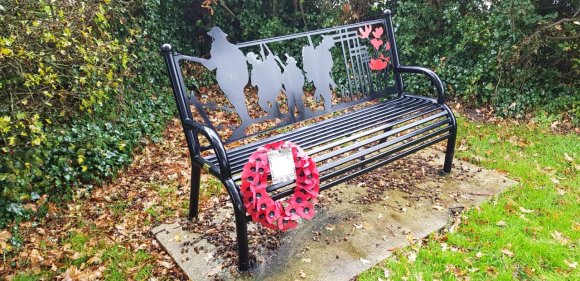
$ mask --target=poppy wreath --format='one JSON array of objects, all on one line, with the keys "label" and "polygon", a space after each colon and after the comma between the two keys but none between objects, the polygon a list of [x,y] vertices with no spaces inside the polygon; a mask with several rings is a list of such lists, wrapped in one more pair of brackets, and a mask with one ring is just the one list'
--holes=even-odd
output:
[{"label": "poppy wreath", "polygon": [[[260,223],[266,227],[272,229],[285,231],[296,227],[300,218],[308,220],[312,219],[315,214],[314,205],[319,193],[319,173],[313,160],[297,145],[291,142],[285,141],[280,141],[267,144],[259,148],[250,156],[248,161],[243,167],[241,179],[242,179],[241,192],[246,210],[253,220]],[[276,201],[271,198],[267,192],[268,180],[270,173],[270,167],[268,161],[267,151],[283,149],[290,148],[293,156],[296,175],[296,185],[292,196],[283,201]]]}]

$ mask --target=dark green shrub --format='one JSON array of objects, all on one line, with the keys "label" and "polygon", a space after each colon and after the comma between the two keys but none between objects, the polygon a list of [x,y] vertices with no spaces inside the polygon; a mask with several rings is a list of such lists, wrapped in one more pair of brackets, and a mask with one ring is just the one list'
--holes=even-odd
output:
[{"label": "dark green shrub", "polygon": [[[179,15],[178,7],[153,1],[109,1],[95,2],[21,1],[0,7],[2,37],[0,41],[3,53],[1,57],[0,88],[4,94],[0,96],[0,210],[0,229],[14,218],[27,218],[31,213],[23,208],[23,204],[49,193],[52,200],[69,194],[77,186],[89,187],[115,175],[117,171],[131,162],[132,153],[147,138],[157,140],[167,121],[173,114],[174,107],[165,73],[165,66],[158,51],[161,43],[176,35],[174,29],[183,31],[187,29],[175,15]],[[189,43],[190,39],[180,35],[171,41]],[[163,14],[172,15],[164,19]]]},{"label": "dark green shrub", "polygon": [[[523,0],[501,1],[421,1],[399,0],[395,8],[397,33],[401,59],[406,64],[424,65],[434,69],[445,82],[451,95],[471,105],[491,105],[498,115],[521,117],[529,111],[542,109],[554,114],[567,112],[578,120],[580,98],[577,79],[580,75],[580,45],[577,39],[580,29],[578,13],[580,1],[539,1]],[[379,5],[376,12],[386,7]],[[415,82],[408,85],[422,85]]]}]

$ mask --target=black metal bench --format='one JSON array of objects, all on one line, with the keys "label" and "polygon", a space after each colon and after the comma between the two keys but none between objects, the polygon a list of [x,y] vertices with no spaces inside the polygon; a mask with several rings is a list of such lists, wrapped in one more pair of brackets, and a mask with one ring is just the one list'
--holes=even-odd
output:
[{"label": "black metal bench", "polygon": [[[241,169],[250,155],[260,146],[278,140],[286,140],[298,144],[316,161],[320,174],[320,191],[324,190],[441,141],[448,140],[442,173],[450,173],[454,151],[457,127],[453,113],[444,103],[444,85],[435,73],[425,68],[400,65],[393,30],[390,11],[386,11],[384,19],[255,41],[235,45],[228,42],[225,33],[215,26],[208,34],[214,39],[209,60],[179,54],[167,43],[162,48],[191,157],[192,169],[189,218],[197,217],[201,169],[205,170],[221,180],[228,192],[234,207],[238,244],[239,270],[244,271],[250,269],[247,229],[248,218],[239,190]],[[402,73],[421,74],[429,78],[437,93],[437,99],[406,93]],[[191,76],[196,67],[192,64],[201,64],[214,73],[220,89],[209,89],[213,95],[199,92]],[[292,194],[291,182],[268,187],[275,200]],[[286,53],[286,63],[282,61],[276,54]]]}]

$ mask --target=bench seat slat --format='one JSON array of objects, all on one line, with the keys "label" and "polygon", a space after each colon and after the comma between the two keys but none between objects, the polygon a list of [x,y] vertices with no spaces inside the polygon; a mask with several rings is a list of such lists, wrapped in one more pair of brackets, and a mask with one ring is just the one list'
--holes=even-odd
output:
[{"label": "bench seat slat", "polygon": [[[391,162],[418,151],[426,147],[446,139],[450,137],[450,133],[448,133],[430,140],[431,137],[450,131],[451,125],[414,141],[400,145],[366,160],[362,161],[354,166],[349,166],[333,172],[330,174],[321,176],[321,183],[320,190],[322,191],[336,185],[363,174]],[[285,197],[293,193],[293,188],[285,188],[287,189],[270,196],[276,200]],[[287,186],[292,183],[284,183],[269,188],[270,190],[279,189]],[[334,181],[327,181],[338,175],[342,176]],[[367,166],[367,163],[378,160],[379,159],[383,160]],[[362,167],[361,169],[353,172],[353,169],[358,167]],[[387,155],[392,155],[389,157],[384,157]],[[406,148],[411,148],[407,150],[403,150]],[[421,145],[413,146],[417,144]]]},{"label": "bench seat slat", "polygon": [[[434,106],[424,100],[404,97],[385,102],[381,102],[363,109],[351,112],[338,117],[328,119],[296,129],[290,132],[280,134],[260,140],[253,141],[249,144],[230,149],[228,151],[228,157],[231,163],[235,162],[240,156],[247,157],[249,151],[253,152],[258,147],[271,142],[290,138],[295,141],[299,141],[304,138],[308,139],[313,137],[311,132],[315,130],[318,132],[325,129],[340,127],[344,127],[346,123],[366,117],[370,116],[381,117],[400,117],[396,114],[401,114],[406,113],[405,109],[409,110],[413,109],[417,109],[417,106]],[[206,158],[212,162],[216,160],[212,155]]]},{"label": "bench seat slat", "polygon": [[[305,150],[324,144],[323,137],[330,141],[349,133],[367,130],[377,125],[377,122],[391,122],[390,126],[394,126],[402,122],[401,120],[409,120],[404,116],[421,110],[423,111],[434,110],[438,107],[421,101],[420,103],[409,105],[401,109],[397,108],[393,110],[383,110],[386,112],[369,112],[369,114],[364,116],[358,116],[356,120],[349,119],[346,123],[340,117],[335,119],[333,126],[327,126],[326,130],[322,131],[316,126],[310,127],[306,130],[303,130],[298,134],[291,132],[279,136],[274,140],[269,139],[266,143],[281,139],[288,140],[300,145]],[[236,153],[227,153],[234,171],[239,166],[246,162],[248,155],[254,152],[256,148],[263,144],[252,144],[242,151],[236,151]],[[316,134],[311,133],[316,131]]]},{"label": "bench seat slat", "polygon": [[[227,151],[234,180],[239,183],[241,170],[250,155],[260,146],[267,143],[283,139],[297,143],[320,165],[321,181],[330,179],[353,169],[353,165],[360,167],[414,145],[450,131],[450,121],[445,110],[439,105],[429,100],[410,97],[402,97],[388,102],[380,103],[334,118],[328,119],[318,123],[243,146]],[[267,188],[271,191],[282,188],[289,183],[283,183]],[[398,134],[397,138],[374,145],[377,141],[383,141]],[[349,165],[347,169],[333,170],[342,165]],[[211,156],[206,158],[214,164],[217,160]],[[402,144],[388,150],[382,151],[396,144]],[[324,163],[334,158],[339,158],[328,163]],[[349,145],[341,147],[350,142],[355,142]],[[322,182],[321,187],[328,184]],[[433,132],[433,129],[443,128]],[[325,128],[322,133],[320,127]],[[279,196],[280,192],[273,195]],[[355,161],[360,158],[364,160]]]},{"label": "bench seat slat", "polygon": [[[440,112],[423,119],[419,120],[393,130],[391,130],[382,134],[359,141],[347,147],[342,148],[314,158],[315,162],[321,162],[354,149],[362,147],[371,143],[377,141],[404,131],[418,126],[443,116],[447,114],[444,112]],[[370,134],[365,134],[362,136],[367,136]]]},{"label": "bench seat slat", "polygon": [[[249,145],[234,148],[228,151],[229,158],[239,154],[246,155],[249,150],[253,151],[258,147],[268,143],[284,139],[290,135],[297,139],[298,137],[311,135],[311,132],[314,128],[319,129],[323,129],[337,125],[337,120],[338,119],[328,119],[296,129],[289,133],[275,136],[253,142]],[[384,111],[389,108],[398,108],[402,105],[410,104],[414,102],[417,103],[418,99],[400,98],[384,102],[343,115],[338,120],[348,121],[361,116],[366,116],[377,111]]]}]

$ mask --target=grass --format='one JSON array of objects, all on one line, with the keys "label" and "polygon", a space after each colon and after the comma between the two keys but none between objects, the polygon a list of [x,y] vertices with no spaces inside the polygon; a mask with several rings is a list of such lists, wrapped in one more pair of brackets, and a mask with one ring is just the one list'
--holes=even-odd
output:
[{"label": "grass", "polygon": [[149,278],[153,267],[150,253],[140,250],[133,252],[127,251],[126,249],[118,245],[115,245],[104,252],[102,257],[104,261],[106,261],[108,265],[105,271],[104,278],[106,280],[127,280],[131,277],[136,280],[144,280]]},{"label": "grass", "polygon": [[454,280],[459,279],[486,280],[490,279],[503,280],[580,280],[580,233],[579,174],[580,138],[576,135],[553,135],[545,128],[520,125],[496,125],[475,123],[459,118],[460,126],[457,158],[467,160],[489,169],[494,169],[519,182],[516,186],[477,208],[464,214],[460,228],[454,233],[437,233],[418,243],[393,252],[393,256],[359,276],[358,280],[377,280],[381,279],[404,280]]},{"label": "grass", "polygon": [[[97,252],[100,257],[96,262],[104,266],[103,272],[95,278],[106,280],[148,280],[152,274],[154,263],[153,256],[148,252],[143,250],[131,251],[118,244],[110,244],[102,241],[94,247],[86,247],[89,240],[87,236],[82,234],[77,233],[72,235],[64,244],[71,244],[71,249],[77,253],[76,257],[71,257],[66,260],[66,265],[61,268],[70,268],[70,266],[82,267],[82,264],[89,262],[89,256],[94,256]],[[25,281],[29,280],[56,279],[56,273],[49,270],[44,270],[36,273],[24,272],[17,275],[13,280]],[[80,275],[76,278],[84,279],[84,276]]]}]

